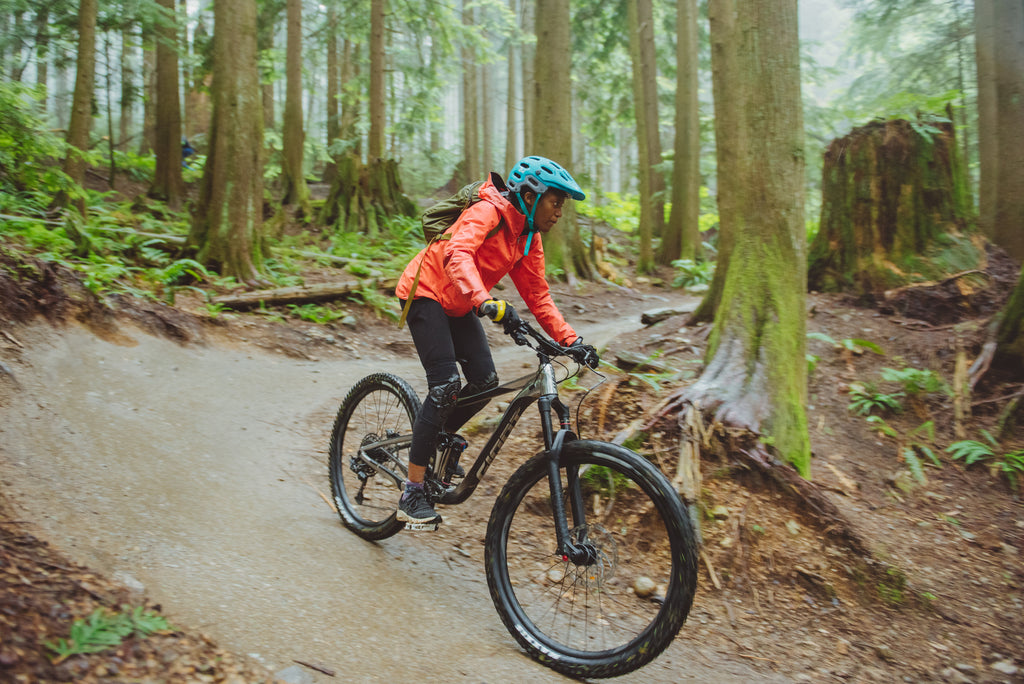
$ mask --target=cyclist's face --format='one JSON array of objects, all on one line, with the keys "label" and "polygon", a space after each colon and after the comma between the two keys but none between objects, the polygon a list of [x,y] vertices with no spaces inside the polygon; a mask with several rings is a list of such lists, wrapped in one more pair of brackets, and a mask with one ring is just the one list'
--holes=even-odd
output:
[{"label": "cyclist's face", "polygon": [[560,191],[551,189],[546,191],[540,198],[534,216],[534,224],[538,231],[545,233],[549,232],[555,225],[562,215],[562,209],[567,198],[566,194]]}]

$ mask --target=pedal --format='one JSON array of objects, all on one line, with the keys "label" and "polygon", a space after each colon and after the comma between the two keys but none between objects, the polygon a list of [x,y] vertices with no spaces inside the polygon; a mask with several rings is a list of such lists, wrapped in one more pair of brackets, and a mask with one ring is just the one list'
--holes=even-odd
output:
[{"label": "pedal", "polygon": [[440,522],[416,523],[411,523],[407,522],[405,525],[406,530],[417,532],[422,531],[435,531],[439,528]]}]

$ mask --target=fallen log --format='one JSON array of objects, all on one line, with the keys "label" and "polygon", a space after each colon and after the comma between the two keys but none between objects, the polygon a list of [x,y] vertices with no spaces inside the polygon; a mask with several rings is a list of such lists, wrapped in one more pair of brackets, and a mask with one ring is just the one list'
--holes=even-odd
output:
[{"label": "fallen log", "polygon": [[367,279],[354,279],[343,281],[245,292],[214,296],[211,301],[216,304],[221,304],[236,310],[244,310],[264,306],[276,306],[331,301],[346,298],[353,293],[369,287],[384,290],[392,290],[397,284],[397,278],[371,278]]}]

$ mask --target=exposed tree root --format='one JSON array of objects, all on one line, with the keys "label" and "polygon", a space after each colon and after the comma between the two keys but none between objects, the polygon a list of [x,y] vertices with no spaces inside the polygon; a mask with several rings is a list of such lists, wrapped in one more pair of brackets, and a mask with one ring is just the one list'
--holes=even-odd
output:
[{"label": "exposed tree root", "polygon": [[781,460],[771,447],[760,442],[757,433],[746,426],[729,426],[711,417],[711,425],[704,423],[714,413],[685,397],[685,392],[681,390],[669,397],[641,429],[647,433],[660,424],[663,428],[673,415],[680,430],[680,459],[675,479],[677,489],[691,506],[696,502],[693,498],[699,493],[699,478],[694,482],[693,471],[699,472],[700,449],[721,454],[735,460],[744,468],[759,473],[775,482],[816,520],[827,535],[838,539],[853,552],[870,560],[874,560],[869,543],[832,501],[824,487],[804,478],[789,464]]}]

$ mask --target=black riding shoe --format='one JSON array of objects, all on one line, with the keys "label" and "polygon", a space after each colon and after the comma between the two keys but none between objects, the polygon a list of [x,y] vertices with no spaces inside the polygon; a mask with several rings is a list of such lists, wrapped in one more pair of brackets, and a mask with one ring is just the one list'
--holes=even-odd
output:
[{"label": "black riding shoe", "polygon": [[396,516],[397,520],[414,526],[427,525],[436,525],[442,522],[442,518],[433,508],[429,502],[422,487],[408,487],[401,496]]}]

